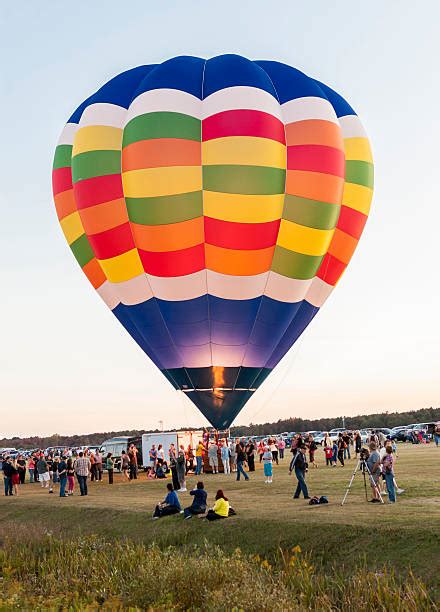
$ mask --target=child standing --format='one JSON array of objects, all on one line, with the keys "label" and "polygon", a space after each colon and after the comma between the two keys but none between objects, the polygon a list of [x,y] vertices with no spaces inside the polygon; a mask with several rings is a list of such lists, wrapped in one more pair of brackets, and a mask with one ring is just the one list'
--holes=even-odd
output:
[{"label": "child standing", "polygon": [[332,461],[333,467],[336,467],[337,465],[338,447],[338,445],[336,441],[333,442],[332,451]]},{"label": "child standing", "polygon": [[324,449],[326,461],[326,465],[328,466],[332,466],[333,451],[332,447],[328,445],[326,445]]},{"label": "child standing", "polygon": [[265,483],[271,484],[273,475],[273,455],[268,446],[266,446],[263,454],[262,458],[264,469],[264,474],[266,478]]},{"label": "child standing", "polygon": [[67,459],[67,471],[66,469],[67,474],[68,490],[67,495],[71,496],[72,494],[73,496],[74,488],[74,479],[75,471],[74,471],[72,458]]}]

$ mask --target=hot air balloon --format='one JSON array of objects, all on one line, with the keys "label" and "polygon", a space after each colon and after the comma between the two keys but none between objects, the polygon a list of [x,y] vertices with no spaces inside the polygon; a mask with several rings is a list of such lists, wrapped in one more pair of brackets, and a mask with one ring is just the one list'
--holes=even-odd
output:
[{"label": "hot air balloon", "polygon": [[53,191],[58,218],[70,248],[87,278],[126,330],[176,389],[184,392],[215,428],[228,427],[241,409],[307,327],[330,294],[351,259],[368,217],[373,187],[372,155],[365,131],[353,108],[338,93],[294,68],[276,61],[252,61],[237,55],[224,55],[206,60],[187,56],[175,57],[160,64],[142,66],[123,72],[105,84],[79,106],[64,127],[54,156]]}]

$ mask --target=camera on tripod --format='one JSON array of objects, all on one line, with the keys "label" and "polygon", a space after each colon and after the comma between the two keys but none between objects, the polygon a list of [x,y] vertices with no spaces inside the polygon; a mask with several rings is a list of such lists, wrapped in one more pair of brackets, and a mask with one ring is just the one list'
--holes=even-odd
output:
[{"label": "camera on tripod", "polygon": [[361,448],[360,455],[360,460],[365,461],[367,461],[370,455],[370,453],[368,449],[366,448]]}]

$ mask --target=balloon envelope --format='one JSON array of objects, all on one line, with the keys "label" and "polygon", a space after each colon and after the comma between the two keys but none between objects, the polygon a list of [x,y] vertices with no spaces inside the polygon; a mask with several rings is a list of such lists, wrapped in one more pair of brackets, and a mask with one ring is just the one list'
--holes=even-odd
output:
[{"label": "balloon envelope", "polygon": [[80,105],[67,122],[56,149],[53,172],[53,189],[57,213],[68,244],[90,282],[132,337],[177,390],[183,390],[215,427],[228,427],[240,410],[310,323],[338,281],[355,251],[368,216],[373,186],[373,164],[368,140],[356,113],[338,93],[292,67],[274,61],[252,61],[236,55],[225,55],[206,60],[195,57],[177,57],[156,65],[141,66],[118,75]]}]

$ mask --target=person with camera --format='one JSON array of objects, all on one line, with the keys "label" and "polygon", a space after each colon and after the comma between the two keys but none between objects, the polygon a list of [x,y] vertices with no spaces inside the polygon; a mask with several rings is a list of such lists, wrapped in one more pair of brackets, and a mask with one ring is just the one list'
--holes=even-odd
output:
[{"label": "person with camera", "polygon": [[[377,444],[373,440],[369,445],[369,455],[366,461],[367,466],[371,475],[370,482],[372,490],[373,498],[369,502],[376,503],[381,503],[379,496],[379,481],[381,474],[381,464],[380,455],[377,449]],[[361,458],[363,458],[362,451],[361,452]]]},{"label": "person with camera", "polygon": [[305,479],[305,476],[308,466],[306,459],[307,446],[302,442],[297,449],[296,453],[293,458],[290,465],[289,470],[289,475],[294,471],[298,482],[296,490],[293,499],[299,499],[301,491],[305,499],[310,499],[307,486]]}]

